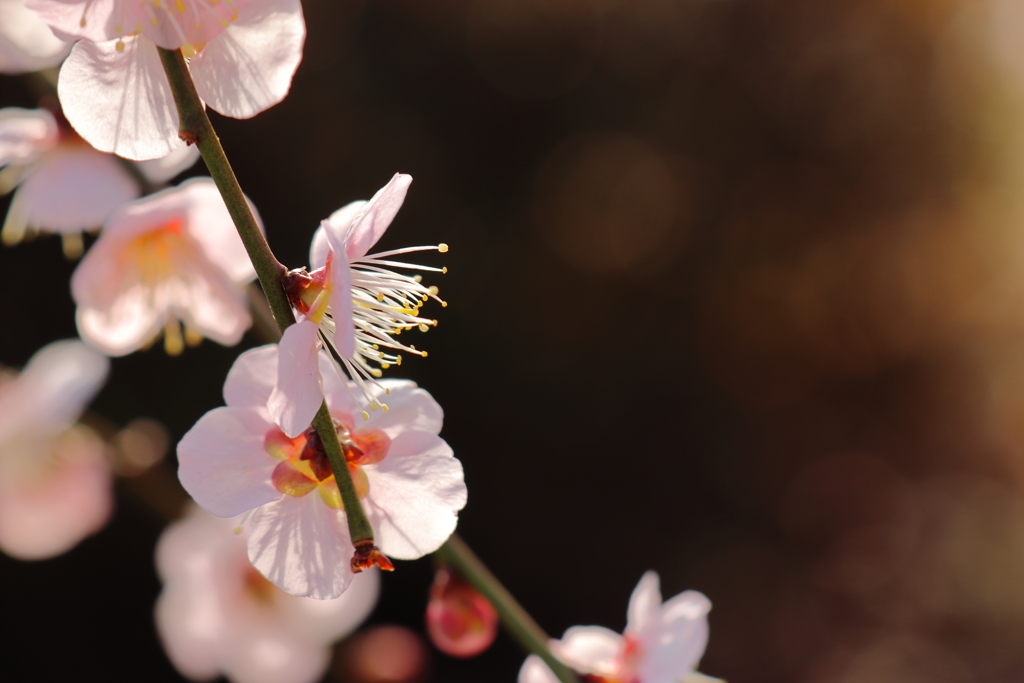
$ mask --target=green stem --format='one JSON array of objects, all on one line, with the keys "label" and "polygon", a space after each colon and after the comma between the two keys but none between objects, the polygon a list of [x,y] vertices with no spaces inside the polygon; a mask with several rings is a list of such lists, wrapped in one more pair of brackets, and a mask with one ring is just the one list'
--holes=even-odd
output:
[{"label": "green stem", "polygon": [[538,656],[543,660],[562,683],[579,683],[579,679],[573,671],[553,655],[548,645],[549,637],[456,533],[436,552],[441,561],[453,567],[481,594],[488,599],[498,612],[502,625],[524,650]]},{"label": "green stem", "polygon": [[[196,144],[221,195],[252,263],[277,324],[282,332],[296,321],[281,281],[286,269],[274,256],[246,200],[194,85],[184,58],[180,51],[157,48],[173,94],[179,115],[179,137],[188,144]],[[328,456],[342,498],[353,543],[373,541],[373,531],[356,493],[332,419],[324,401],[315,417],[313,423]]]}]

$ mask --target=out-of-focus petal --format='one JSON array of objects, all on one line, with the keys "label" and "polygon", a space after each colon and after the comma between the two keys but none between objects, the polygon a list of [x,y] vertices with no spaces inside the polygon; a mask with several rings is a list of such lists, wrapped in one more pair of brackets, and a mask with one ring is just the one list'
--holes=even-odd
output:
[{"label": "out-of-focus petal", "polygon": [[24,0],[25,6],[36,13],[38,18],[52,29],[52,33],[68,41],[79,39],[100,42],[117,38],[123,33],[115,30],[118,20],[116,16],[117,4],[114,0],[96,0],[89,2],[82,0]]},{"label": "out-of-focus petal", "polygon": [[327,256],[330,250],[328,239],[322,224],[315,232],[311,242],[310,253],[310,262],[312,270],[317,270],[325,265]]},{"label": "out-of-focus petal", "polygon": [[56,37],[44,21],[34,12],[26,7],[23,0],[0,0],[0,73],[14,74],[36,71],[58,65],[71,49],[71,45]]},{"label": "out-of-focus petal", "polygon": [[281,600],[282,621],[289,623],[287,627],[301,637],[311,642],[325,642],[344,637],[355,630],[371,613],[378,600],[380,589],[380,571],[374,568],[355,575],[347,589],[337,598],[332,600],[296,599]]},{"label": "out-of-focus petal", "polygon": [[103,308],[90,307],[80,303],[76,311],[76,324],[80,336],[91,345],[110,356],[117,357],[131,353],[156,336],[165,324],[165,311],[156,310],[151,304],[150,291],[139,284],[122,290],[109,307]]},{"label": "out-of-focus petal", "polygon": [[554,651],[560,659],[579,671],[599,673],[613,673],[616,669],[616,660],[621,655],[623,647],[623,637],[609,629],[598,626],[576,626],[568,629]]},{"label": "out-of-focus petal", "polygon": [[283,100],[290,88],[292,77],[301,60],[305,26],[299,0],[266,0],[250,4],[218,38],[208,43],[189,64],[198,94],[215,110],[222,114],[236,118],[249,118]]},{"label": "out-of-focus petal", "polygon": [[323,385],[319,370],[318,351],[318,326],[309,320],[296,323],[285,330],[279,345],[277,382],[267,403],[270,414],[287,436],[294,438],[307,429],[323,401]]},{"label": "out-of-focus petal", "polygon": [[657,681],[674,681],[687,672],[696,668],[706,648],[709,634],[707,614],[711,606],[707,598],[697,591],[687,591],[665,602],[659,611],[657,623],[641,631],[641,647],[647,652],[639,669],[644,680]]},{"label": "out-of-focus petal", "polygon": [[172,94],[154,43],[138,36],[128,36],[121,40],[96,43],[82,40],[76,44],[61,70],[58,85],[58,93],[65,116],[81,137],[101,151],[114,153],[132,160],[145,160],[163,157],[184,144],[178,137],[178,117]]},{"label": "out-of-focus petal", "polygon": [[[109,518],[113,503],[111,474],[103,454],[104,443],[89,430],[80,427],[54,441],[54,459],[34,480],[7,482],[0,489],[0,549],[14,557],[26,560],[44,559],[63,553],[87,536],[101,529]],[[45,457],[47,453],[32,453],[37,457]]]},{"label": "out-of-focus petal", "polygon": [[327,254],[330,248],[330,242],[326,233],[327,231],[331,232],[336,244],[344,245],[343,239],[353,221],[368,202],[364,199],[350,203],[334,212],[323,222],[314,235],[311,245],[310,258],[311,268],[316,269],[325,266]]},{"label": "out-of-focus petal", "polygon": [[653,623],[657,618],[662,601],[658,574],[654,570],[649,570],[644,574],[631,595],[627,611],[627,621],[626,632],[638,635],[645,627]]},{"label": "out-of-focus petal", "polygon": [[61,145],[44,155],[18,189],[18,200],[23,203],[28,224],[41,230],[58,233],[76,232],[100,227],[119,206],[139,196],[140,189],[136,183],[112,156],[100,153],[88,146],[80,145]]},{"label": "out-of-focus petal", "polygon": [[319,496],[314,493],[300,498],[285,496],[277,502],[265,505],[254,512],[249,523],[248,556],[253,565],[272,582],[283,590],[293,595],[323,599],[336,598],[347,588],[353,577],[349,564],[354,551],[343,514],[323,504]]},{"label": "out-of-focus petal", "polygon": [[35,353],[20,375],[0,393],[0,442],[20,431],[30,431],[35,436],[43,437],[56,434],[71,426],[105,381],[109,370],[109,360],[78,340],[74,339],[52,342]]},{"label": "out-of-focus petal", "polygon": [[450,447],[436,435],[416,432],[407,432],[392,442],[389,453],[382,461],[365,467],[370,484],[370,493],[364,501],[364,506],[376,533],[377,546],[386,554],[399,559],[415,559],[438,549],[456,528],[458,511],[465,506],[467,494],[461,462],[453,457]]},{"label": "out-of-focus petal", "polygon": [[362,209],[343,236],[345,250],[350,261],[363,257],[386,230],[393,220],[403,203],[412,179],[409,175],[396,173],[390,181],[374,195]]},{"label": "out-of-focus petal", "polygon": [[559,680],[541,658],[535,655],[530,655],[524,662],[518,674],[518,683],[559,683]]},{"label": "out-of-focus petal", "polygon": [[277,463],[264,449],[264,439],[271,426],[257,412],[245,408],[221,407],[208,412],[185,434],[178,446],[179,478],[184,488],[205,510],[220,518],[233,517],[280,498],[282,494],[271,483],[271,473]]},{"label": "out-of-focus petal", "polygon": [[223,671],[229,680],[241,683],[315,683],[321,679],[330,659],[331,651],[321,643],[303,639],[276,624],[269,624],[263,619],[256,618],[251,620],[240,620],[234,624],[236,633],[225,645]]},{"label": "out-of-focus petal", "polygon": [[193,166],[200,156],[199,148],[194,145],[180,147],[162,157],[145,161],[136,162],[140,171],[151,183],[160,183],[169,181],[180,173]]},{"label": "out-of-focus petal", "polygon": [[[214,181],[207,176],[187,180],[177,187],[178,196],[186,211],[186,226],[192,237],[202,248],[207,257],[237,283],[246,283],[255,279],[256,273]],[[254,205],[247,199],[259,228],[263,230],[262,223]]]},{"label": "out-of-focus petal", "polygon": [[25,164],[39,157],[42,152],[52,147],[57,143],[58,133],[56,122],[48,111],[40,109],[32,110],[11,107],[0,110],[0,166],[11,164]]}]

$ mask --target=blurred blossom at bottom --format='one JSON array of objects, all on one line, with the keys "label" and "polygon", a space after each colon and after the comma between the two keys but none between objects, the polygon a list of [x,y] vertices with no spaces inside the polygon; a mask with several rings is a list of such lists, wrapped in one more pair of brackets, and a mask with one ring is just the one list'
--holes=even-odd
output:
[{"label": "blurred blossom at bottom", "polygon": [[245,535],[234,531],[235,521],[218,519],[194,506],[182,520],[169,526],[157,544],[156,562],[164,587],[155,608],[156,625],[169,658],[183,675],[194,680],[212,680],[222,674],[235,683],[310,683],[321,678],[329,663],[332,643],[353,631],[373,610],[379,591],[379,575],[377,570],[358,574],[347,591],[334,600],[318,600],[291,596],[276,588],[247,562]]},{"label": "blurred blossom at bottom", "polygon": [[65,340],[50,344],[37,351],[20,374],[0,370],[0,549],[13,557],[26,560],[46,559],[67,551],[82,539],[103,527],[110,516],[113,504],[110,469],[105,457],[106,444],[91,430],[75,423],[80,413],[106,379],[110,361],[77,340]]},{"label": "blurred blossom at bottom", "polygon": [[493,643],[497,633],[498,615],[493,605],[462,578],[443,566],[437,570],[426,613],[426,625],[429,636],[436,647],[447,654],[458,657],[471,657],[481,654]]},{"label": "blurred blossom at bottom", "polygon": [[421,635],[405,626],[395,625],[381,625],[362,632],[343,645],[332,671],[332,677],[342,683],[422,683],[430,678],[430,652]]}]

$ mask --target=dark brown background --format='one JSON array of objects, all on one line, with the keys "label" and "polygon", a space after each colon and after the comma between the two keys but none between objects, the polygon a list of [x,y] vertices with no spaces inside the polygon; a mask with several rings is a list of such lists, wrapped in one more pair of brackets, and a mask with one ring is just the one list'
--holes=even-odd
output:
[{"label": "dark brown background", "polygon": [[[1018,683],[1024,676],[1024,245],[1021,229],[1023,62],[994,48],[1021,43],[1024,27],[973,0],[395,0],[305,3],[309,34],[303,63],[286,102],[250,121],[214,120],[245,190],[259,208],[274,251],[289,266],[303,265],[318,220],[352,199],[367,198],[397,170],[416,178],[405,205],[380,247],[449,242],[438,328],[416,342],[431,355],[401,367],[444,405],[446,437],[465,466],[470,495],[459,530],[553,636],[576,623],[623,628],[628,595],[645,569],[658,569],[666,597],[693,587],[712,599],[711,641],[701,669],[736,683]],[[62,558],[28,565],[0,557],[4,680],[177,680],[151,629],[151,605],[159,588],[150,559],[160,520],[122,489],[111,526]],[[237,352],[208,342],[174,359],[155,349],[120,359],[93,408],[120,425],[144,414],[166,423],[174,441],[220,400],[220,383]],[[67,282],[72,269],[53,238],[0,251],[0,362],[21,366],[38,346],[75,333]],[[385,577],[383,598],[370,623],[399,623],[419,630],[431,569],[424,559]],[[431,681],[513,681],[523,655],[503,636],[491,651],[467,663],[432,654]],[[21,80],[0,78],[0,104],[33,106]]]}]

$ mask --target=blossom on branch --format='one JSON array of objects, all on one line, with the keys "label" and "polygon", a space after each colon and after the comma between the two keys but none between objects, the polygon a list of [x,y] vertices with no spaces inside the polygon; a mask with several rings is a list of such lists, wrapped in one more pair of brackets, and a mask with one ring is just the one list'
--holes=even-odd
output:
[{"label": "blossom on branch", "polygon": [[89,146],[65,124],[61,125],[49,111],[7,108],[0,111],[0,195],[16,188],[0,237],[5,245],[15,244],[35,231],[62,234],[65,252],[71,259],[80,256],[83,248],[81,232],[100,227],[117,207],[141,195],[139,184],[124,164],[134,164],[138,173],[150,183],[164,182],[192,165],[198,158],[198,151],[193,147],[180,148],[161,159],[142,162],[122,162]]},{"label": "blossom on branch", "polygon": [[[587,683],[692,683],[715,680],[694,672],[709,640],[707,614],[712,606],[706,597],[696,591],[686,591],[662,603],[657,572],[647,571],[641,579],[630,598],[625,632],[621,635],[601,626],[578,626],[569,628],[560,640],[551,640],[551,651],[567,665],[585,676]],[[519,674],[518,683],[558,683],[558,679],[539,657],[532,655],[524,662]]]},{"label": "blossom on branch", "polygon": [[111,473],[105,457],[105,443],[89,429],[75,423],[81,412],[105,381],[109,366],[109,360],[76,340],[66,340],[49,344],[34,355],[20,374],[0,372],[0,549],[14,557],[31,560],[51,557],[67,551],[86,536],[96,532],[106,523],[112,509]]},{"label": "blossom on branch", "polygon": [[288,595],[274,586],[255,569],[246,558],[246,538],[232,530],[236,523],[215,518],[197,507],[164,531],[156,548],[157,569],[165,585],[154,608],[157,628],[169,658],[183,675],[194,680],[212,680],[222,673],[234,683],[313,683],[321,678],[331,658],[330,645],[353,631],[373,610],[379,591],[379,571],[368,571],[355,578],[349,590],[334,600],[315,600]]},{"label": "blossom on branch", "polygon": [[56,37],[36,13],[25,7],[24,0],[0,0],[0,73],[17,74],[41,70],[59,65],[71,48],[70,44]]},{"label": "blossom on branch", "polygon": [[371,200],[350,203],[323,221],[312,242],[310,259],[314,272],[292,271],[287,278],[285,287],[299,320],[285,331],[281,340],[281,362],[277,381],[268,405],[272,416],[287,436],[294,437],[306,429],[323,400],[317,350],[324,344],[338,365],[346,371],[362,404],[359,412],[365,420],[371,410],[389,410],[376,381],[388,367],[401,363],[400,352],[426,357],[426,353],[395,339],[401,332],[415,328],[425,331],[437,321],[419,316],[419,309],[430,297],[444,305],[437,288],[421,285],[419,277],[396,273],[393,268],[447,272],[443,269],[390,261],[390,257],[423,250],[447,251],[447,245],[415,247],[366,255],[394,219],[403,202],[412,178],[398,173]]},{"label": "blossom on branch", "polygon": [[[242,353],[230,370],[224,388],[226,406],[207,412],[178,444],[179,477],[185,489],[209,512],[224,519],[248,513],[248,556],[253,565],[277,586],[294,595],[328,599],[340,595],[352,581],[351,559],[354,552],[340,495],[322,445],[312,429],[290,438],[275,423],[266,407],[278,369],[278,345],[268,345]],[[357,407],[350,394],[356,387],[341,380],[324,354],[320,355],[324,394],[337,428],[351,477],[374,532],[376,546],[386,555],[400,559],[414,559],[436,550],[455,530],[458,512],[466,503],[466,489],[461,465],[438,434],[442,425],[442,410],[428,393],[409,381],[387,380],[369,390],[381,395],[390,390],[391,411],[377,411],[366,421],[355,422]]]},{"label": "blossom on branch", "polygon": [[154,0],[150,3],[125,0],[31,0],[27,1],[62,39],[80,39],[62,67],[57,88],[62,108],[74,129],[95,148],[135,160],[155,159],[184,144],[178,137],[178,114],[156,47],[181,51],[189,60],[189,69],[199,96],[215,111],[234,118],[249,118],[285,99],[302,55],[305,27],[299,0]]},{"label": "blossom on branch", "polygon": [[[182,352],[185,343],[196,344],[205,336],[226,346],[237,344],[252,322],[243,285],[255,278],[255,273],[226,208],[211,178],[197,178],[122,206],[108,220],[101,235],[74,272],[71,282],[72,295],[78,307],[76,319],[81,337],[110,356],[121,356],[143,347],[163,332],[167,352],[173,355]],[[178,320],[185,324],[184,337]]]}]

